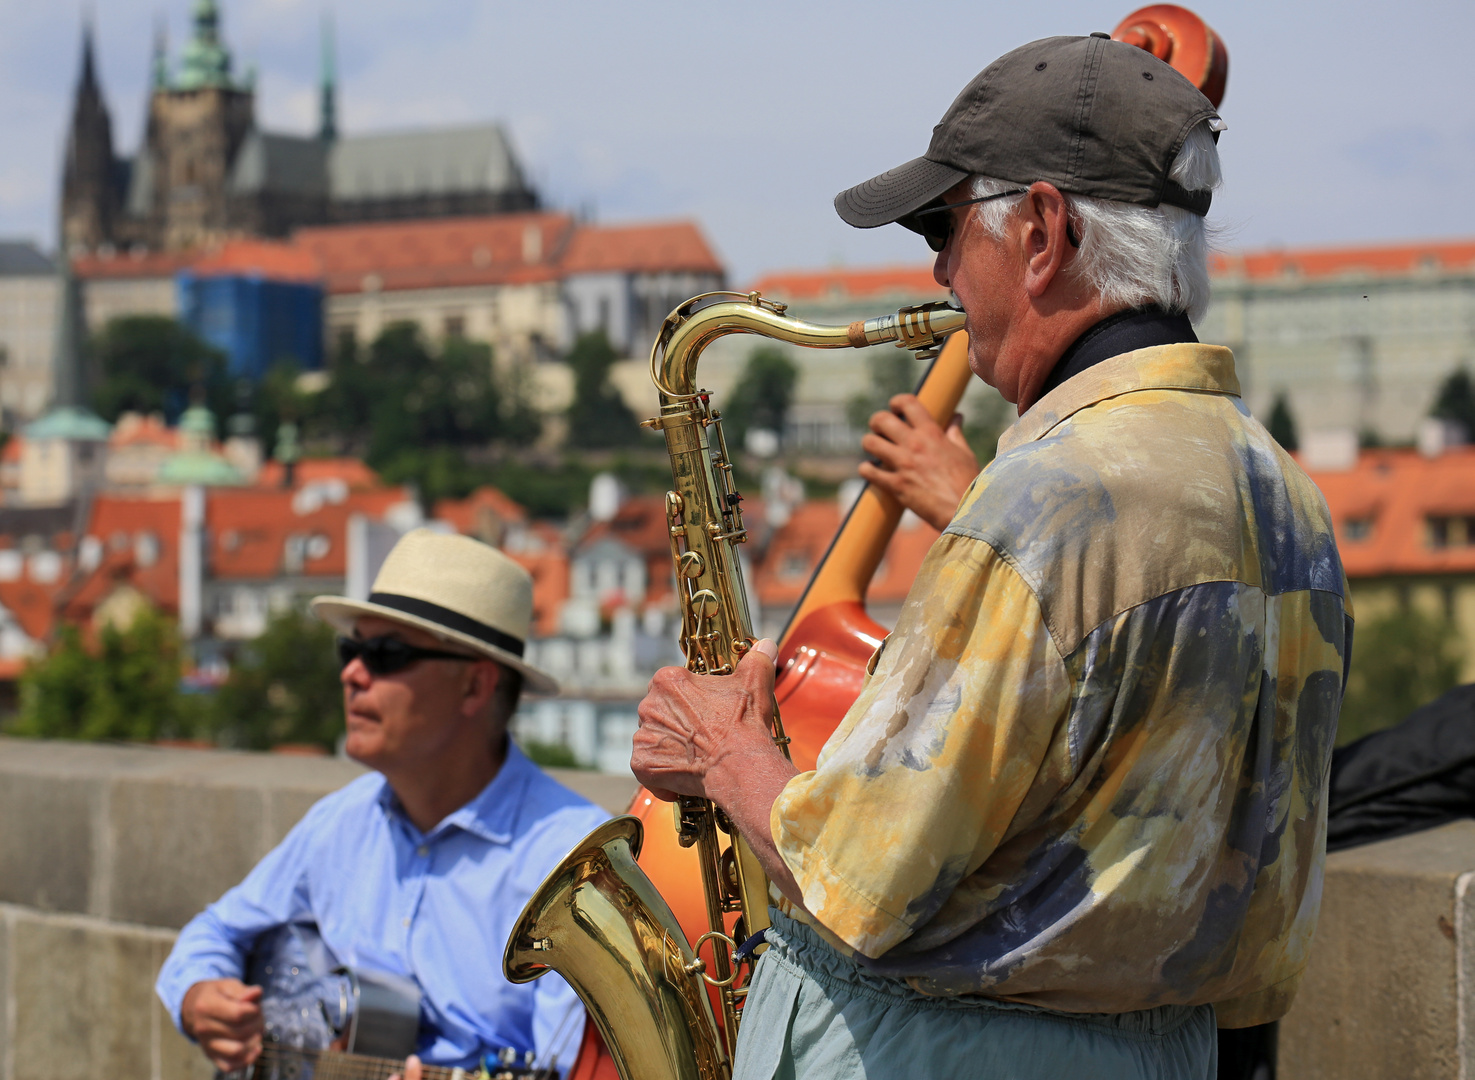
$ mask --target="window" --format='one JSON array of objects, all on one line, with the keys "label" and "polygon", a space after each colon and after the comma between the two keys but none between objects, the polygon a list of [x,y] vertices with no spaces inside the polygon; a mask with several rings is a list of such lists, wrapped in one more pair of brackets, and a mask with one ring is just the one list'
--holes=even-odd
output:
[{"label": "window", "polygon": [[443,327],[445,339],[460,340],[465,338],[465,316],[459,315],[449,315],[445,317]]},{"label": "window", "polygon": [[1463,515],[1437,515],[1427,518],[1428,541],[1431,548],[1440,549],[1455,547],[1466,547],[1475,542],[1475,516]]},{"label": "window", "polygon": [[1360,542],[1370,539],[1374,522],[1371,517],[1347,519],[1344,524],[1344,535],[1346,540],[1350,542]]}]

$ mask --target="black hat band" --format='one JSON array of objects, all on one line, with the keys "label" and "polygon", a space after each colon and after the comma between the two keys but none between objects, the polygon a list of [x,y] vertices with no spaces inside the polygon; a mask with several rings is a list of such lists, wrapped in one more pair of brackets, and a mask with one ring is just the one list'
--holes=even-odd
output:
[{"label": "black hat band", "polygon": [[433,622],[469,636],[521,658],[526,650],[524,641],[503,631],[496,629],[470,617],[429,601],[390,593],[374,592],[368,598],[368,602]]}]

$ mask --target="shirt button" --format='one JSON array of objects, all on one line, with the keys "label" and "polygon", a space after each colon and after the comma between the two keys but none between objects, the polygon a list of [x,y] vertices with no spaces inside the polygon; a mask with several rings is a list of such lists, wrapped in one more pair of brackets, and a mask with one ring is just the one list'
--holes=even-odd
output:
[{"label": "shirt button", "polygon": [[428,846],[422,844],[417,847],[417,854],[422,857],[423,857],[428,855]]},{"label": "shirt button", "polygon": [[405,917],[402,921],[404,927],[408,928],[411,924],[411,920],[409,917]]}]

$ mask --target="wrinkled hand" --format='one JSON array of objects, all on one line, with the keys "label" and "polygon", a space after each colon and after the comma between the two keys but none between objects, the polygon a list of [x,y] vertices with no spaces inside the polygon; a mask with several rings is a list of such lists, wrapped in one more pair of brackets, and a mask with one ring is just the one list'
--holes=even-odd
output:
[{"label": "wrinkled hand", "polygon": [[422,1080],[423,1068],[421,1061],[416,1055],[411,1055],[406,1059],[403,1073],[394,1073],[387,1080]]},{"label": "wrinkled hand", "polygon": [[966,490],[981,470],[978,461],[963,435],[961,414],[955,414],[945,431],[913,394],[900,394],[891,399],[889,411],[878,411],[869,420],[871,431],[862,438],[862,448],[879,463],[863,462],[858,469],[862,478],[894,496],[902,504],[940,531],[948,526]]},{"label": "wrinkled hand", "polygon": [[760,640],[729,676],[700,676],[678,667],[663,668],[654,675],[638,711],[640,726],[634,737],[631,767],[637,779],[657,797],[671,802],[677,795],[713,796],[706,785],[711,772],[772,756],[782,758],[771,737],[768,725],[772,714],[777,648],[771,640]]},{"label": "wrinkled hand", "polygon": [[260,1004],[262,987],[248,986],[236,978],[201,981],[192,985],[186,993],[181,1006],[181,1022],[186,1032],[198,1042],[208,1059],[221,1071],[228,1072],[243,1068],[256,1060],[261,1051],[264,1024]]}]

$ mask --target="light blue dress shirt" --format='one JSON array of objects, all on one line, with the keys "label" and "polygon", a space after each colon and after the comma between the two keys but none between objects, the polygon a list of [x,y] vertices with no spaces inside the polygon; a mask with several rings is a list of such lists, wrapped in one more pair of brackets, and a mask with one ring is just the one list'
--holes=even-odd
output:
[{"label": "light blue dress shirt", "polygon": [[515,920],[544,877],[578,841],[610,815],[548,777],[510,743],[505,764],[478,796],[423,834],[408,820],[384,777],[368,774],[318,802],[247,878],[185,926],[159,975],[155,989],[177,1024],[185,991],[200,980],[241,976],[251,947],[259,933],[290,922],[315,922],[325,944],[342,964],[412,977],[422,990],[420,1056],[428,1063],[472,1069],[484,1055],[505,1047],[536,1053],[539,1064],[571,1065],[584,1029],[582,1006],[568,985],[553,972],[529,984],[511,985],[501,973],[501,956]]}]

